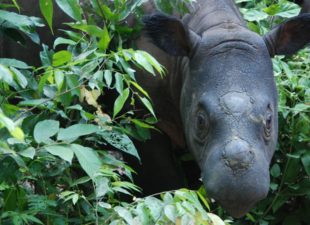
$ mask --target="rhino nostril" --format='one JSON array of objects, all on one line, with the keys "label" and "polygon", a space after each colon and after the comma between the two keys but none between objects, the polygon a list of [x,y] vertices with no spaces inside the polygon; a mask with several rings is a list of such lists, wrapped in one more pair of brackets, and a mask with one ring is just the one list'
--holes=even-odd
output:
[{"label": "rhino nostril", "polygon": [[254,152],[251,149],[250,145],[246,142],[242,140],[238,139],[240,140],[234,140],[230,142],[226,145],[224,150],[223,153],[223,159],[225,163],[225,165],[229,167],[235,172],[245,171],[250,167],[254,160],[255,156]]}]

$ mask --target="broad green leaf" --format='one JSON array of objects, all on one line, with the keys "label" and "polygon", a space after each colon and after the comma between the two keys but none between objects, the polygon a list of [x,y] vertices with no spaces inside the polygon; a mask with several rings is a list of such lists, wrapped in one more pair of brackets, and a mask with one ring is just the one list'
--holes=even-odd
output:
[{"label": "broad green leaf", "polygon": [[310,151],[308,150],[302,157],[301,159],[305,170],[309,177],[310,175]]},{"label": "broad green leaf", "polygon": [[95,192],[96,190],[96,196],[97,198],[101,198],[106,195],[106,193],[110,190],[109,183],[109,179],[105,177],[99,177],[101,178],[97,179],[95,183],[96,183],[96,187]]},{"label": "broad green leaf", "polygon": [[300,11],[300,7],[296,4],[289,2],[284,2],[286,3],[281,3],[280,6],[281,7],[279,11],[279,12],[276,13],[277,16],[280,16],[286,18],[290,18],[298,15]]},{"label": "broad green leaf", "polygon": [[124,86],[123,81],[123,75],[117,72],[116,74],[115,72],[115,81],[116,79],[115,83],[115,87],[118,93],[121,94],[123,93],[123,84]]},{"label": "broad green leaf", "polygon": [[53,145],[51,146],[46,146],[43,148],[51,154],[57,156],[66,161],[70,163],[71,165],[73,156],[73,150],[72,152],[71,146],[67,145]]},{"label": "broad green leaf", "polygon": [[176,219],[178,215],[177,216],[177,211],[175,207],[176,206],[170,205],[166,205],[164,208],[164,212],[167,217],[171,222],[175,223],[176,221]]},{"label": "broad green leaf", "polygon": [[241,11],[243,15],[245,20],[250,21],[260,21],[265,19],[268,18],[268,14],[264,12],[254,9],[243,9],[245,8],[239,10]]},{"label": "broad green leaf", "polygon": [[22,88],[26,88],[26,87],[28,84],[27,78],[17,69],[13,68],[15,67],[10,67],[11,71],[13,72],[15,76],[14,76],[17,82]]},{"label": "broad green leaf", "polygon": [[104,72],[104,76],[107,87],[110,88],[112,81],[112,74],[111,70],[105,70]]},{"label": "broad green leaf", "polygon": [[65,64],[71,61],[72,57],[72,56],[71,52],[64,50],[62,50],[53,54],[53,58],[52,61],[53,59],[52,65],[55,66],[60,66]]},{"label": "broad green leaf", "polygon": [[0,19],[2,19],[12,24],[13,25],[22,29],[24,27],[25,27],[44,26],[43,22],[42,24],[40,18],[30,17],[22,15],[16,13],[3,10],[0,10]]},{"label": "broad green leaf", "polygon": [[35,152],[35,148],[31,147],[28,148],[22,151],[18,152],[18,154],[28,158],[33,159],[35,155],[36,151]]},{"label": "broad green leaf", "polygon": [[95,25],[81,24],[73,24],[69,23],[68,25],[75,29],[81,30],[81,31],[85,32],[91,36],[99,37],[103,37],[104,35],[104,30]]},{"label": "broad green leaf", "polygon": [[64,45],[62,44],[69,45],[75,45],[78,43],[74,41],[73,40],[64,38],[62,37],[58,37],[54,42],[53,48],[55,49],[58,45]]},{"label": "broad green leaf", "polygon": [[21,128],[17,127],[16,127],[12,130],[10,130],[10,134],[14,137],[19,140],[24,140],[25,135],[24,134],[23,130]]},{"label": "broad green leaf", "polygon": [[79,145],[75,144],[72,144],[71,147],[81,166],[88,176],[92,178],[93,180],[95,179],[95,175],[100,169],[102,164],[100,159],[98,155],[93,149]]},{"label": "broad green leaf", "polygon": [[309,104],[299,103],[297,104],[296,104],[292,110],[293,110],[294,114],[295,115],[296,115],[301,112],[306,111],[309,109],[310,109],[310,105]]},{"label": "broad green leaf", "polygon": [[110,38],[109,31],[108,31],[106,26],[105,26],[102,33],[102,36],[100,36],[101,38],[98,44],[99,49],[103,51],[105,51],[108,47],[111,40]]},{"label": "broad green leaf", "polygon": [[145,56],[141,51],[136,51],[134,54],[134,59],[137,63],[139,65],[153,75],[155,75],[154,69]]},{"label": "broad green leaf", "polygon": [[216,215],[212,213],[208,213],[208,215],[212,222],[212,224],[217,225],[225,225],[225,224],[221,219],[221,218]]},{"label": "broad green leaf", "polygon": [[35,106],[42,105],[43,107],[43,104],[51,104],[50,100],[49,102],[50,99],[46,98],[41,98],[43,99],[38,99],[28,100],[22,101],[17,104],[20,106]]},{"label": "broad green leaf", "polygon": [[55,82],[57,86],[58,91],[60,91],[62,88],[64,82],[64,78],[65,76],[62,70],[55,70],[54,72]]},{"label": "broad green leaf", "polygon": [[78,21],[81,21],[82,19],[82,15],[81,17],[82,11],[82,10],[79,3],[79,0],[56,0],[57,5],[61,8],[63,12],[70,16],[72,18]]},{"label": "broad green leaf", "polygon": [[39,0],[39,3],[41,12],[48,24],[52,33],[53,33],[53,2],[52,0]]},{"label": "broad green leaf", "polygon": [[35,128],[34,129],[34,138],[37,143],[49,143],[50,141],[50,137],[54,136],[59,130],[59,121],[53,120],[45,120],[36,124]]},{"label": "broad green leaf", "polygon": [[13,73],[5,66],[0,64],[0,81],[4,81],[5,83],[9,84],[9,85],[13,83]]},{"label": "broad green leaf", "polygon": [[130,138],[126,135],[116,130],[106,130],[99,133],[105,141],[106,141],[111,145],[116,148],[126,153],[134,156],[138,159],[140,160],[139,154],[138,154],[137,150],[134,145]]},{"label": "broad green leaf", "polygon": [[136,225],[136,224],[130,212],[130,211],[123,207],[117,206],[115,208],[114,206],[114,211],[117,212],[118,215],[126,221],[126,224],[131,225]]},{"label": "broad green leaf", "polygon": [[57,139],[60,140],[66,140],[75,139],[81,136],[87,135],[98,132],[99,131],[99,127],[95,125],[89,124],[76,124],[74,125],[73,125],[64,129],[60,129]]},{"label": "broad green leaf", "polygon": [[152,65],[161,76],[164,75],[164,71],[162,66],[160,64],[153,56],[148,53],[144,51],[139,51],[145,58],[148,62],[149,63]]},{"label": "broad green leaf", "polygon": [[280,176],[281,172],[280,166],[278,164],[274,164],[271,169],[270,172],[270,173],[274,178],[275,176],[275,178]]},{"label": "broad green leaf", "polygon": [[14,67],[20,69],[28,69],[32,67],[29,66],[25,63],[21,61],[15,59],[7,58],[0,58],[0,64],[1,64],[8,67]]},{"label": "broad green leaf", "polygon": [[51,66],[52,66],[52,59],[54,52],[55,51],[49,50],[48,51],[48,46],[44,44],[42,45],[43,49],[40,53],[40,58],[42,65],[46,67]]},{"label": "broad green leaf", "polygon": [[121,95],[118,96],[114,103],[113,117],[114,117],[120,112],[124,105],[129,95],[129,88],[126,88]]},{"label": "broad green leaf", "polygon": [[147,98],[144,97],[140,97],[139,95],[139,97],[142,102],[152,115],[156,118],[156,116],[154,112],[153,108],[150,102]]},{"label": "broad green leaf", "polygon": [[12,120],[6,116],[2,113],[1,108],[0,111],[0,127],[6,127],[6,128],[10,133],[12,136],[19,140],[23,141],[24,139],[24,134],[22,130],[22,129],[17,126],[16,125],[13,120]]},{"label": "broad green leaf", "polygon": [[156,221],[160,218],[162,209],[163,209],[163,203],[161,201],[154,197],[150,196],[145,198],[145,203],[148,208],[150,211],[152,217],[154,221]]},{"label": "broad green leaf", "polygon": [[41,94],[42,94],[43,90],[44,87],[46,83],[46,82],[50,79],[48,78],[53,76],[53,70],[49,68],[48,68],[46,72],[45,72],[43,76],[40,77],[40,80],[38,86],[38,93]]}]

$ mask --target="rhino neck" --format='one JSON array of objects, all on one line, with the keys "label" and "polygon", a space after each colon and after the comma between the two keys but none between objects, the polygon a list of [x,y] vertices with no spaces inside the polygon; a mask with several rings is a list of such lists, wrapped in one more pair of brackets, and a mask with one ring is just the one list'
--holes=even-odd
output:
[{"label": "rhino neck", "polygon": [[197,2],[192,6],[190,10],[190,14],[187,14],[183,19],[184,23],[188,25],[190,29],[199,35],[201,35],[207,30],[224,24],[231,23],[236,24],[242,26],[246,26],[244,21],[240,13],[233,0],[197,0]]}]

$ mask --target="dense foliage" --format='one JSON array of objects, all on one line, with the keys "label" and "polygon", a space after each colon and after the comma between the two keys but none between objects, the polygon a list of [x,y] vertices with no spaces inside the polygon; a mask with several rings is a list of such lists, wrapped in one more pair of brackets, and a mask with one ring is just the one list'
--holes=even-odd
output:
[{"label": "dense foliage", "polygon": [[[43,19],[24,16],[7,10],[15,8],[19,10],[18,1],[13,0],[6,4],[0,3],[0,34],[21,43],[27,38],[39,43],[39,36],[35,29],[47,23],[53,33],[53,3],[57,5],[75,21],[67,24],[68,30],[63,31],[63,36],[56,38],[52,50],[43,44],[40,56],[42,67],[36,68],[15,59],[0,58],[0,224],[141,224],[224,224],[218,217],[206,211],[216,207],[204,198],[206,194],[201,188],[198,192],[184,189],[141,198],[133,197],[140,190],[132,181],[133,170],[123,162],[120,152],[134,156],[139,160],[139,156],[131,139],[145,140],[150,137],[150,129],[155,129],[156,118],[148,95],[135,79],[135,70],[131,67],[147,70],[152,75],[164,75],[164,70],[151,55],[145,52],[131,49],[126,39],[137,34],[140,28],[139,22],[133,27],[128,27],[124,20],[130,15],[134,15],[137,22],[141,16],[140,7],[144,0],[125,1],[91,0],[81,4],[76,0],[39,0]],[[308,224],[310,212],[310,169],[309,134],[310,84],[308,75],[310,58],[309,49],[305,49],[291,58],[278,57],[274,58],[274,67],[279,93],[279,144],[271,168],[272,181],[268,198],[263,201],[244,218],[239,220],[234,220],[233,224]],[[235,0],[240,4],[241,10],[251,30],[262,34],[281,21],[298,14],[299,10],[298,6],[285,0]],[[174,1],[156,0],[156,5],[160,10],[170,13],[175,9],[182,13],[186,12],[186,4],[192,0]],[[218,207],[216,211],[223,218],[230,218]],[[127,202],[125,196],[130,196],[131,201]],[[146,116],[140,113],[147,112]]]}]

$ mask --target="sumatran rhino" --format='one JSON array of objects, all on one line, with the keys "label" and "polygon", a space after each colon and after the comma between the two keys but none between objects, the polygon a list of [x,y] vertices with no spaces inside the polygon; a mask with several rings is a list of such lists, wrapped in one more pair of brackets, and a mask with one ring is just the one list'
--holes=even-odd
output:
[{"label": "sumatran rhino", "polygon": [[266,197],[270,185],[269,168],[270,162],[276,147],[278,130],[277,113],[277,92],[274,80],[271,57],[275,55],[291,55],[306,45],[310,40],[310,13],[305,13],[290,19],[278,26],[262,37],[248,29],[237,8],[232,0],[199,0],[194,3],[190,14],[186,15],[181,19],[157,13],[144,17],[145,32],[137,42],[137,47],[151,53],[170,71],[164,80],[158,78],[152,81],[148,78],[140,77],[140,81],[146,88],[153,100],[155,109],[160,120],[158,125],[173,141],[178,146],[188,148],[193,154],[200,168],[203,183],[208,194],[217,201],[234,217],[241,217],[260,200]]},{"label": "sumatran rhino", "polygon": [[[169,152],[171,139],[174,146],[188,149],[193,153],[200,168],[204,185],[209,195],[221,204],[232,216],[241,217],[257,202],[266,196],[269,188],[269,166],[277,141],[277,91],[274,82],[271,59],[276,54],[290,55],[297,51],[310,41],[310,25],[309,0],[296,0],[297,4],[303,5],[302,14],[289,20],[273,29],[263,37],[248,30],[238,10],[232,0],[197,0],[191,9],[191,13],[181,19],[161,14],[154,14],[144,18],[145,32],[136,43],[137,47],[147,51],[156,57],[166,68],[169,73],[164,79],[158,77],[153,80],[141,73],[138,78],[151,96],[159,119],[158,127],[169,137],[159,137],[158,134],[145,144],[147,148],[141,151],[143,167],[156,166],[156,172],[138,171],[145,175],[142,186],[149,186],[145,193],[156,192],[159,183],[166,184],[173,183],[173,185],[165,185],[162,189],[176,188],[182,186],[181,178]],[[13,57],[24,60],[31,64],[38,64],[39,59],[33,58],[39,50],[27,44],[29,51],[22,50],[17,46],[0,39],[0,57]],[[26,12],[32,15],[40,13],[39,8],[32,8],[34,0],[28,0],[21,3]],[[56,9],[55,22],[55,31],[67,17]],[[148,5],[145,11],[153,11],[154,7]],[[47,37],[45,42],[52,41]]]}]

